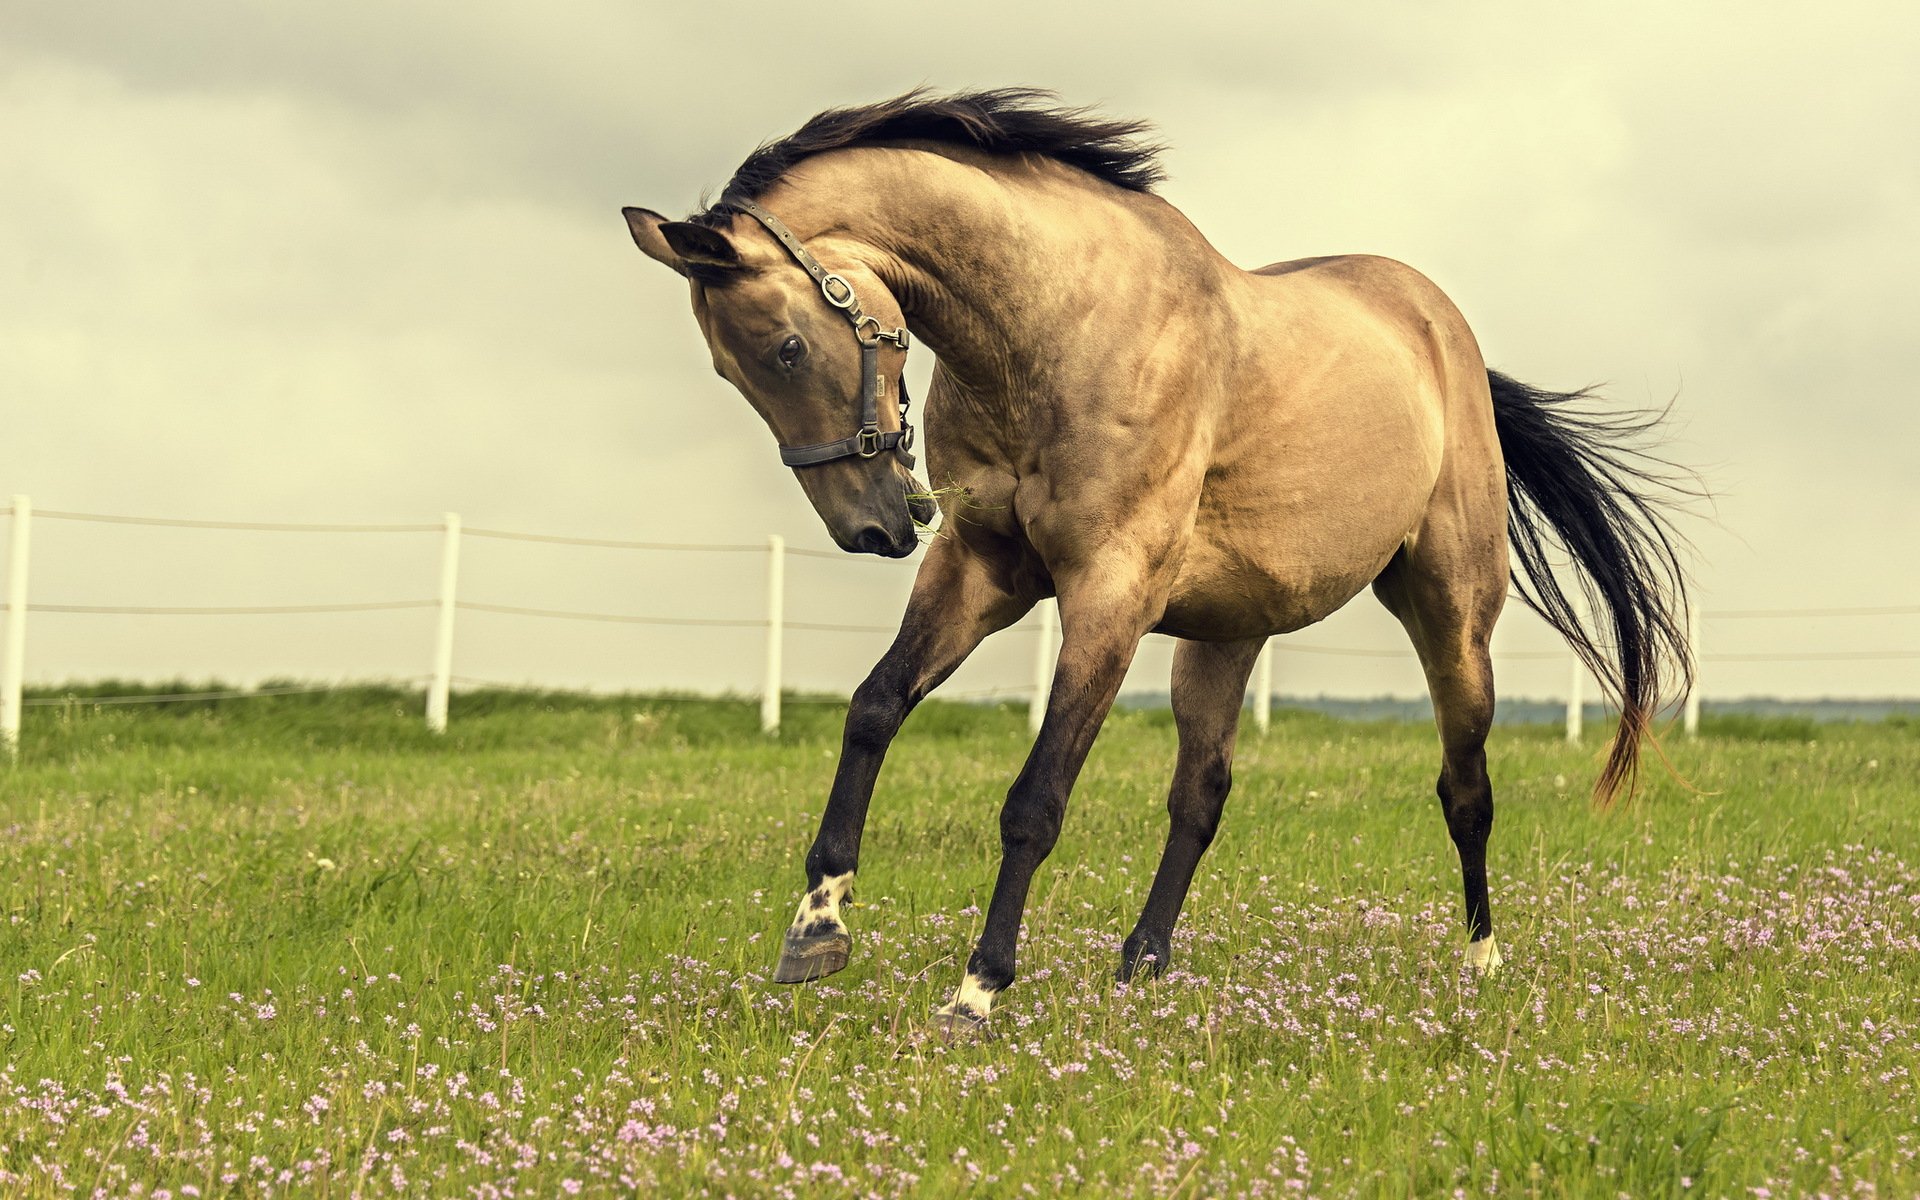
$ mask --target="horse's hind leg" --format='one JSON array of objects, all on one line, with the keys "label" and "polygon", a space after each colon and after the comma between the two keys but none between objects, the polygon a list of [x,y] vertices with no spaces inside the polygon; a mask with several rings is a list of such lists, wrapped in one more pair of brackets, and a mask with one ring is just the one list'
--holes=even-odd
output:
[{"label": "horse's hind leg", "polygon": [[1175,652],[1172,676],[1172,705],[1179,733],[1179,752],[1168,799],[1169,831],[1160,863],[1140,919],[1123,946],[1118,978],[1125,983],[1143,966],[1156,975],[1170,963],[1170,937],[1198,864],[1213,839],[1231,783],[1231,767],[1237,727],[1244,700],[1247,677],[1263,645],[1264,638],[1230,643],[1179,642]]},{"label": "horse's hind leg", "polygon": [[1475,969],[1490,970],[1500,965],[1501,956],[1492,933],[1486,874],[1486,848],[1493,821],[1492,791],[1486,767],[1485,744],[1491,726],[1495,700],[1489,648],[1492,630],[1503,602],[1508,575],[1503,541],[1496,553],[1448,558],[1423,541],[1415,551],[1401,550],[1374,584],[1375,593],[1406,629],[1420,658],[1430,691],[1443,752],[1437,790],[1461,866],[1469,939],[1465,960]]}]

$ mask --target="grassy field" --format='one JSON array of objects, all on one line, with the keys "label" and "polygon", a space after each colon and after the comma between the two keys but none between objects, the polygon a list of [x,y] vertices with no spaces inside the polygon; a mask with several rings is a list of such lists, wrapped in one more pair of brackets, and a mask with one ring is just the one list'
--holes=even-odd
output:
[{"label": "grassy field", "polygon": [[457,698],[449,737],[421,732],[413,696],[363,690],[199,706],[32,709],[19,766],[0,770],[0,1192],[8,1196],[799,1194],[1765,1196],[1920,1192],[1920,728],[1722,721],[1668,751],[1697,793],[1652,768],[1633,808],[1596,815],[1584,799],[1597,747],[1567,748],[1549,728],[1495,732],[1494,916],[1509,963],[1484,982],[1461,971],[1456,865],[1430,788],[1438,757],[1429,729],[1282,714],[1269,737],[1244,736],[1226,824],[1196,883],[1165,979],[1118,990],[1109,979],[1159,852],[1174,738],[1166,713],[1121,713],[1107,724],[1029,910],[1020,980],[997,1007],[994,1040],[952,1047],[922,1034],[958,977],[997,863],[996,807],[1027,746],[1022,712],[940,705],[915,715],[883,774],[850,921],[856,958],[846,973],[799,990],[767,983],[837,751],[838,707],[796,703],[783,738],[761,739],[750,703],[486,695]]}]

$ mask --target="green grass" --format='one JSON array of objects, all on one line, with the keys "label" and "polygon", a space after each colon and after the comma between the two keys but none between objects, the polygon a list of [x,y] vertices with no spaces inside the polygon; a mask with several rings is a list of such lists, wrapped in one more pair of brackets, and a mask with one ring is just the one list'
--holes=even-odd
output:
[{"label": "green grass", "polygon": [[1226,823],[1194,886],[1165,980],[1116,990],[1109,978],[1158,856],[1175,737],[1167,713],[1126,712],[1109,719],[1029,907],[1019,983],[1001,1000],[992,1041],[955,1047],[923,1036],[927,1016],[957,981],[997,865],[996,809],[1026,750],[1023,711],[934,704],[915,716],[889,756],[866,837],[848,972],[799,990],[766,983],[838,749],[838,705],[794,703],[782,738],[761,738],[752,703],[507,694],[456,697],[449,736],[425,734],[412,693],[360,689],[215,704],[31,709],[19,765],[0,772],[0,1194],[558,1195],[607,1193],[781,1195],[823,1187],[883,1194],[1393,1195],[1785,1195],[1919,1189],[1920,733],[1911,723],[1847,726],[1710,718],[1703,739],[1665,747],[1692,792],[1652,765],[1632,808],[1595,814],[1586,801],[1599,743],[1570,749],[1549,728],[1499,728],[1489,750],[1499,806],[1493,861],[1495,919],[1509,964],[1485,982],[1461,972],[1457,868],[1430,788],[1438,757],[1430,729],[1280,714],[1270,737],[1243,736]]}]

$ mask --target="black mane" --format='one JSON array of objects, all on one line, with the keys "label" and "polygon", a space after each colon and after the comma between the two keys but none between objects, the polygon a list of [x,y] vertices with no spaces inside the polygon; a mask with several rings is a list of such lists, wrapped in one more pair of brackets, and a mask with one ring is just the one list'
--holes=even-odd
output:
[{"label": "black mane", "polygon": [[1014,87],[936,95],[919,88],[889,100],[820,112],[791,135],[762,145],[747,157],[724,188],[720,201],[693,219],[712,224],[734,211],[730,200],[756,199],[796,164],[816,154],[855,146],[912,140],[946,143],[994,153],[1043,155],[1081,169],[1125,189],[1147,193],[1164,177],[1157,158],[1164,147],[1145,138],[1152,128],[1146,121],[1106,118],[1089,109],[1060,107],[1054,94],[1041,89]]}]

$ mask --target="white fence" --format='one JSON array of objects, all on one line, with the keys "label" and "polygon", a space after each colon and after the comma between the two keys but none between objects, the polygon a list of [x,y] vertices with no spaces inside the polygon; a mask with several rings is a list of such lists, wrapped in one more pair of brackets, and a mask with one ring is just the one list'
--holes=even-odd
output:
[{"label": "white fence", "polygon": [[[760,690],[761,725],[768,733],[780,728],[786,632],[892,633],[894,626],[792,621],[787,618],[785,569],[788,556],[844,559],[836,552],[788,547],[777,534],[760,543],[723,544],[628,541],[467,527],[451,512],[438,523],[366,524],[201,521],[34,509],[28,496],[14,496],[10,517],[4,641],[0,641],[0,740],[15,751],[24,707],[47,702],[22,699],[28,615],[35,612],[107,616],[200,616],[338,613],[418,609],[436,609],[429,675],[408,680],[426,685],[426,724],[437,733],[446,729],[453,685],[483,683],[453,674],[457,616],[464,611],[542,619],[676,627],[758,629],[765,653]],[[438,535],[439,586],[437,596],[368,602],[281,605],[147,606],[34,603],[29,600],[30,543],[35,520],[250,532]],[[766,556],[766,604],[763,618],[735,618],[627,614],[551,609],[461,599],[458,591],[462,540],[472,538],[618,550]],[[1901,649],[1702,654],[1703,625],[1707,622],[1832,617],[1902,617],[1920,615],[1920,605],[1823,608],[1710,610],[1688,614],[1696,660],[1696,686],[1683,708],[1683,727],[1689,735],[1698,733],[1701,675],[1710,663],[1920,659],[1920,651]],[[1256,666],[1249,695],[1257,730],[1269,729],[1274,695],[1274,652],[1410,660],[1411,650],[1295,644],[1269,641]],[[1031,727],[1037,729],[1043,714],[1058,644],[1057,610],[1051,601],[1039,606],[1034,619],[1014,628],[1036,634],[1031,683],[987,692],[1027,695]],[[1569,650],[1495,652],[1499,660],[1562,660],[1570,663],[1565,735],[1571,741],[1581,740],[1586,671]],[[94,698],[89,703],[142,703],[284,694],[299,689],[278,688],[231,692]]]}]

